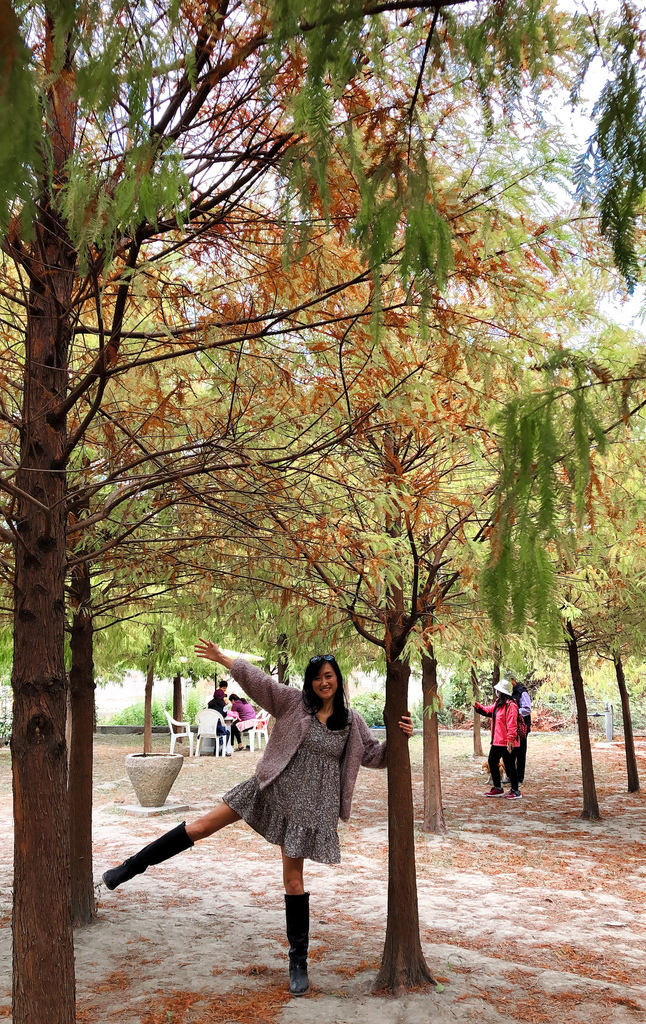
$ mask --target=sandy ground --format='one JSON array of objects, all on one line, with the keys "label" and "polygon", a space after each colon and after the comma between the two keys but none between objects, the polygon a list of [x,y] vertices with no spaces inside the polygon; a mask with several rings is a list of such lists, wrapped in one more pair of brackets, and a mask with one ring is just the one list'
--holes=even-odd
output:
[{"label": "sandy ground", "polygon": [[[443,781],[449,835],[443,839],[417,832],[420,920],[425,957],[444,990],[411,994],[399,1001],[370,995],[380,958],[385,925],[387,872],[385,773],[361,771],[351,823],[340,827],[343,863],[336,867],[306,864],[306,881],[311,893],[311,994],[291,1000],[286,988],[286,947],[279,852],[244,825],[236,825],[112,893],[97,885],[98,921],[76,935],[78,1022],[132,1024],[327,1024],[493,1022],[617,1024],[646,1021],[646,797],[627,794],[622,744],[595,746],[595,768],[603,821],[595,824],[581,821],[576,738],[532,733],[524,800],[517,802],[483,799],[486,780],[470,753],[470,736],[442,739]],[[95,866],[97,875],[181,819],[176,815],[147,819],[126,816],[120,806],[133,800],[122,758],[141,741],[131,737],[103,737],[97,744],[95,762]],[[186,760],[172,794],[198,812],[251,772],[260,755],[245,753],[226,759]],[[0,1017],[10,1018],[10,978],[11,814],[8,751],[0,751]],[[421,739],[411,741],[416,802],[421,817]],[[639,761],[646,786],[646,741],[639,742]]]}]

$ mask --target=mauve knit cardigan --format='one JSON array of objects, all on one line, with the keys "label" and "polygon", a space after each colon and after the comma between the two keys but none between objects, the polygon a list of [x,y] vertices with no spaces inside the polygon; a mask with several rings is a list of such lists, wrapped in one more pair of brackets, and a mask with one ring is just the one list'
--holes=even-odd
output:
[{"label": "mauve knit cardigan", "polygon": [[[251,698],[274,717],[276,721],[262,758],[258,763],[255,774],[261,790],[274,781],[287,765],[306,737],[312,718],[305,706],[301,690],[278,683],[269,676],[240,657],[234,661],[230,671],[233,677]],[[381,743],[374,739],[361,715],[351,709],[350,732],[341,763],[340,796],[339,817],[346,822],[350,816],[353,791],[360,766],[371,768],[384,768],[386,764],[386,742]]]}]

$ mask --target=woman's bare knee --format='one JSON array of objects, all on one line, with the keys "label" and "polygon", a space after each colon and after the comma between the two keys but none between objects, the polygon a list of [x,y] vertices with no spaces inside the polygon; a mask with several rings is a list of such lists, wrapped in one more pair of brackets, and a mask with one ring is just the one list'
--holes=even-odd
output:
[{"label": "woman's bare knee", "polygon": [[284,886],[286,894],[291,895],[302,895],[304,892],[304,884],[302,876],[285,879]]},{"label": "woman's bare knee", "polygon": [[226,803],[223,802],[211,811],[187,825],[186,830],[188,836],[194,842],[204,839],[230,824],[240,820],[240,815],[229,807]]},{"label": "woman's bare knee", "polygon": [[285,855],[284,851],[281,851],[283,862],[283,877],[285,892],[289,895],[301,895],[304,893],[303,870],[303,858],[291,858]]}]

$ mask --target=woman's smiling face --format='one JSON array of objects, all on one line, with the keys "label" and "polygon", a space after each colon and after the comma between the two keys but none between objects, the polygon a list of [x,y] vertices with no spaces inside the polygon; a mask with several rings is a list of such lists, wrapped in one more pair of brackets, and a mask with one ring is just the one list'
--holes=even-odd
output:
[{"label": "woman's smiling face", "polygon": [[325,702],[333,698],[338,686],[338,682],[335,670],[328,662],[323,662],[320,670],[317,675],[312,681],[312,687],[315,695]]}]

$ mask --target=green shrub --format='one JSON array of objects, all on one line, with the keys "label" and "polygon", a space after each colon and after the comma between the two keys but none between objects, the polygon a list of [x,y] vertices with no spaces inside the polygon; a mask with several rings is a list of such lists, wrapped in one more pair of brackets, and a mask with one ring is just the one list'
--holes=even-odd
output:
[{"label": "green shrub", "polygon": [[[109,721],[110,725],[121,725],[144,726],[144,714],[145,704],[143,699],[114,714]],[[157,698],[153,698],[152,705],[152,722],[153,726],[167,725],[167,721],[164,715],[164,704]]]},{"label": "green shrub", "polygon": [[423,699],[411,706],[410,711],[411,718],[414,728],[423,728],[423,710],[424,712]]},{"label": "green shrub", "polygon": [[[144,726],[144,700],[142,699],[113,715],[107,723],[111,725],[123,725]],[[183,720],[193,723],[198,712],[206,707],[206,700],[200,690],[192,685],[185,693],[183,705]],[[169,690],[161,696],[153,696],[152,705],[152,726],[164,726],[168,724],[164,712],[166,711],[172,715],[173,709],[173,692]]]},{"label": "green shrub", "polygon": [[0,737],[6,741],[11,737],[12,729],[12,718],[13,696],[12,690],[10,686],[2,685],[0,688]]},{"label": "green shrub", "polygon": [[[194,723],[197,714],[206,707],[207,702],[210,697],[206,698],[201,691],[196,686],[192,686],[185,692],[183,707],[183,719]],[[172,694],[168,710],[172,715]]]},{"label": "green shrub", "polygon": [[466,675],[457,675],[453,674],[447,682],[441,685],[441,695],[443,707],[449,714],[451,709],[457,709],[464,710],[468,708],[473,701],[473,690],[470,677]]},{"label": "green shrub", "polygon": [[[375,691],[366,693],[361,693],[351,698],[351,706],[361,714],[368,726],[381,728],[384,726],[383,713],[385,702],[385,696],[382,692]],[[423,705],[421,700],[410,708],[411,717],[414,728],[421,728],[423,723]]]},{"label": "green shrub", "polygon": [[369,727],[383,727],[383,710],[385,702],[385,695],[381,692],[372,691],[374,692],[362,693],[356,695],[351,698],[351,705],[364,719]]}]

